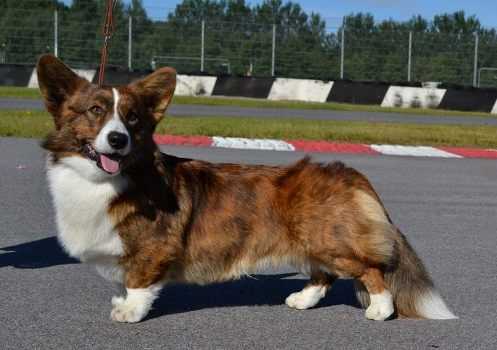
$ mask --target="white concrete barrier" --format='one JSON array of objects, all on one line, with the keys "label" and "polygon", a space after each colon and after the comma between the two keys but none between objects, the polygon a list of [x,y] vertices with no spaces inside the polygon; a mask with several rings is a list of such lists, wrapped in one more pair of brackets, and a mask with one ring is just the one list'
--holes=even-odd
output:
[{"label": "white concrete barrier", "polygon": [[[92,82],[93,79],[96,73],[96,70],[76,69],[72,69],[75,73],[89,81]],[[28,84],[28,88],[39,88],[38,81],[38,79],[36,71],[36,67],[35,67],[32,72],[29,83]]]},{"label": "white concrete barrier", "polygon": [[317,80],[293,79],[277,78],[273,84],[268,97],[269,100],[291,100],[311,102],[326,102],[327,99],[333,85],[333,82],[325,82]]},{"label": "white concrete barrier", "polygon": [[497,99],[496,101],[493,108],[491,112],[493,114],[497,114]]},{"label": "white concrete barrier", "polygon": [[175,94],[181,96],[211,96],[217,79],[217,77],[199,76],[177,75],[177,84]]},{"label": "white concrete barrier", "polygon": [[417,108],[437,108],[440,104],[447,90],[445,89],[424,88],[416,87],[390,86],[385,96],[381,105],[383,107],[397,107],[408,108],[412,107]]}]

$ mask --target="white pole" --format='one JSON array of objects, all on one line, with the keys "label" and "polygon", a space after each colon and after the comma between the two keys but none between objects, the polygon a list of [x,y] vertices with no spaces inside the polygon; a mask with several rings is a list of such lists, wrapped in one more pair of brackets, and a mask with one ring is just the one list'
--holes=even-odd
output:
[{"label": "white pole", "polygon": [[477,79],[478,71],[478,56],[479,42],[479,38],[478,33],[475,33],[475,42],[474,61],[474,67],[473,82],[473,86],[476,87],[477,87],[478,83]]},{"label": "white pole", "polygon": [[342,29],[341,48],[341,56],[340,73],[340,77],[343,81],[344,77],[344,68],[345,42],[345,25],[343,25]]},{"label": "white pole", "polygon": [[272,63],[271,74],[274,78],[275,74],[275,68],[276,42],[276,24],[273,24],[273,28],[272,45]]},{"label": "white pole", "polygon": [[204,72],[205,66],[205,20],[202,20],[202,23],[201,28],[202,26],[201,33],[201,72]]},{"label": "white pole", "polygon": [[131,71],[132,69],[132,17],[130,14],[129,18],[128,27],[128,70]]},{"label": "white pole", "polygon": [[409,33],[409,39],[408,58],[408,82],[412,81],[411,80],[412,64],[412,51],[413,37],[413,33],[411,30]]},{"label": "white pole", "polygon": [[54,14],[54,54],[57,58],[58,56],[58,11],[59,10],[55,9]]}]

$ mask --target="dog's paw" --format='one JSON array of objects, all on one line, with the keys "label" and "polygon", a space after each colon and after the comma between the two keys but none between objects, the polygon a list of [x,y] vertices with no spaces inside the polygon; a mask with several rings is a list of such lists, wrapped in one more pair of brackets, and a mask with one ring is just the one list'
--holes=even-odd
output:
[{"label": "dog's paw", "polygon": [[292,308],[301,310],[309,308],[307,300],[303,299],[302,292],[296,292],[291,294],[287,297],[285,301],[286,305]]},{"label": "dog's paw", "polygon": [[285,301],[286,305],[290,307],[295,309],[302,310],[310,308],[315,306],[324,296],[326,292],[326,287],[322,286],[310,286],[303,289],[302,291],[290,294]]},{"label": "dog's paw", "polygon": [[366,310],[365,315],[367,319],[381,321],[385,320],[392,316],[394,312],[394,307],[391,295],[387,291],[387,293],[376,295],[371,295],[371,302],[370,306]]},{"label": "dog's paw", "polygon": [[121,304],[125,301],[125,298],[123,297],[113,296],[111,302],[113,307],[117,306]]},{"label": "dog's paw", "polygon": [[111,312],[111,319],[116,322],[135,323],[141,321],[147,314],[148,310],[144,308],[141,304],[135,302],[131,302],[123,297],[113,297],[112,302],[113,308]]}]

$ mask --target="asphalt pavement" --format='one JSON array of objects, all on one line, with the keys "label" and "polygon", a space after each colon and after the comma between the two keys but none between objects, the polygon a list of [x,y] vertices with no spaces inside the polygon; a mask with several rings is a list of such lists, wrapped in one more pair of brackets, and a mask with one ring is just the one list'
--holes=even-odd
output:
[{"label": "asphalt pavement", "polygon": [[[314,155],[315,159],[322,161],[343,160],[367,174],[379,192],[396,223],[406,234],[426,265],[447,303],[460,319],[447,321],[417,320],[368,321],[353,299],[350,280],[338,281],[327,297],[314,309],[302,311],[291,310],[283,304],[285,297],[303,286],[306,281],[289,269],[268,271],[233,282],[200,287],[180,285],[166,287],[147,320],[137,324],[117,324],[110,321],[111,297],[119,291],[100,277],[93,269],[68,258],[57,245],[53,213],[44,174],[45,155],[35,140],[0,138],[0,349],[497,349],[496,291],[497,287],[497,260],[495,254],[497,243],[497,162],[486,160],[411,158],[384,156]],[[291,152],[251,151],[173,147],[163,147],[164,151],[177,155],[200,158],[216,162],[234,162],[276,164],[289,164],[303,155]]]},{"label": "asphalt pavement", "polygon": [[[472,116],[458,116],[450,115],[449,111],[447,116],[433,115],[418,115],[401,113],[379,112],[355,112],[324,110],[292,109],[278,108],[252,108],[232,106],[181,105],[173,105],[168,110],[168,115],[180,117],[203,116],[207,117],[212,116],[234,117],[257,118],[282,118],[316,120],[351,121],[383,122],[392,123],[429,124],[464,125],[478,125],[497,126],[497,118],[480,117]],[[41,100],[8,98],[0,98],[0,110],[4,109],[45,109]]]}]

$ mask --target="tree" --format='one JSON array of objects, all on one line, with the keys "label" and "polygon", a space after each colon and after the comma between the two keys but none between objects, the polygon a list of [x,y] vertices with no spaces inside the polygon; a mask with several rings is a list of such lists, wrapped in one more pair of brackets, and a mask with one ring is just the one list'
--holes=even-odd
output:
[{"label": "tree", "polygon": [[[265,0],[252,7],[247,0],[184,0],[170,13],[162,12],[162,18],[151,18],[144,8],[142,0],[119,0],[114,10],[115,30],[110,47],[109,65],[126,67],[128,59],[128,18],[133,18],[132,69],[149,69],[153,60],[157,65],[172,65],[180,72],[198,72],[200,68],[202,22],[205,22],[205,71],[212,74],[227,72],[229,67],[233,74],[264,76],[271,75],[273,26],[276,26],[276,75],[299,78],[337,79],[340,71],[341,29],[345,29],[345,77],[349,79],[399,81],[406,80],[410,31],[413,35],[412,76],[419,81],[433,80],[466,84],[472,82],[475,33],[479,36],[479,66],[497,67],[497,33],[495,29],[484,28],[475,16],[468,16],[462,11],[437,15],[430,21],[418,15],[406,21],[386,20],[377,22],[371,13],[355,13],[343,18],[343,28],[329,30],[327,24],[319,14],[305,12],[297,2],[278,0]],[[0,62],[33,64],[41,53],[54,52],[54,10],[59,9],[59,56],[74,67],[98,67],[102,42],[102,26],[106,0],[74,0],[70,3],[53,0],[0,0]]]}]

